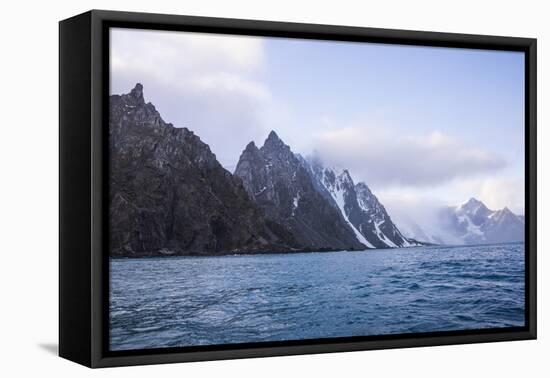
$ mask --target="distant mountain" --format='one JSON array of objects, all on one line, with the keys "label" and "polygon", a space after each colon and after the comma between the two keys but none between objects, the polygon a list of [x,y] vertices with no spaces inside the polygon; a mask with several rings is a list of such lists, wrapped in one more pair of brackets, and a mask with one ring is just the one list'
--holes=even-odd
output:
[{"label": "distant mountain", "polygon": [[516,215],[506,207],[500,210],[489,210],[482,201],[472,198],[464,204],[445,208],[440,211],[439,218],[443,227],[466,244],[477,244],[498,243],[524,241],[525,226],[523,217]]},{"label": "distant mountain", "polygon": [[129,256],[187,254],[206,254],[211,255],[236,252],[293,251],[298,245],[292,234],[283,227],[267,218],[259,207],[252,201],[242,185],[242,181],[221,166],[207,144],[187,128],[176,128],[164,121],[151,103],[145,103],[142,86],[138,84],[127,94],[110,96],[109,135],[110,168],[109,173],[109,202],[110,252],[112,256]]},{"label": "distant mountain", "polygon": [[251,141],[241,155],[234,174],[241,179],[246,190],[254,201],[265,213],[268,219],[281,225],[294,236],[300,247],[315,250],[362,250],[368,247],[354,232],[342,215],[315,186],[309,173],[299,159],[274,131],[271,131],[263,146],[259,148]]},{"label": "distant mountain", "polygon": [[392,221],[384,207],[370,190],[366,184],[362,182],[355,184],[348,170],[324,167],[320,159],[316,157],[311,157],[307,159],[301,159],[302,165],[308,169],[317,189],[338,209],[360,242],[371,248],[389,248],[414,246],[420,244],[411,241],[404,237]]}]

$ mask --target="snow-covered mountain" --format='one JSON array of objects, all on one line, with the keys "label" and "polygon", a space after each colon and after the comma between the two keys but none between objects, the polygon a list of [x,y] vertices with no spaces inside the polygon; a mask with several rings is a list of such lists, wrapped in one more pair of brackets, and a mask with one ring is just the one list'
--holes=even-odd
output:
[{"label": "snow-covered mountain", "polygon": [[299,157],[302,163],[310,173],[316,188],[326,198],[339,210],[349,226],[354,232],[360,242],[371,248],[385,248],[408,247],[419,244],[405,238],[392,221],[384,207],[370,190],[366,184],[362,182],[355,184],[348,170],[344,169],[324,167],[319,157],[310,157],[306,159]]},{"label": "snow-covered mountain", "polygon": [[241,155],[234,174],[241,179],[244,187],[253,201],[264,211],[269,220],[282,226],[293,235],[300,249],[323,250],[362,250],[369,246],[357,237],[337,208],[333,207],[322,193],[314,185],[308,172],[301,163],[299,159],[273,130],[260,149],[251,141]]},{"label": "snow-covered mountain", "polygon": [[458,206],[443,208],[440,215],[442,224],[466,244],[500,243],[509,242],[524,241],[524,237],[525,227],[523,218],[515,214],[506,207],[499,210],[491,210],[482,202],[472,197],[470,200]]},{"label": "snow-covered mountain", "polygon": [[420,240],[440,244],[487,244],[524,241],[525,225],[524,216],[515,214],[506,207],[499,210],[491,210],[482,202],[472,197],[466,202],[457,206],[446,206],[436,211],[431,224],[419,224],[409,219],[399,219],[399,226],[406,236]]},{"label": "snow-covered mountain", "polygon": [[273,130],[260,149],[251,141],[241,155],[235,171],[235,176],[240,177],[246,190],[255,202],[273,222],[284,226],[287,231],[291,232],[301,247],[320,250],[411,247],[421,244],[405,238],[392,221],[384,207],[364,183],[355,184],[349,172],[344,169],[326,168],[319,158],[306,158],[294,153],[279,137]]}]

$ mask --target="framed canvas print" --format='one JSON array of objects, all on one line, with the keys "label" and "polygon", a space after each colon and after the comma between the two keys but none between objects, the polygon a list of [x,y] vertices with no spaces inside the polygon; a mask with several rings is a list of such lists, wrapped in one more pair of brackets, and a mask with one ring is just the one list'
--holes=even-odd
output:
[{"label": "framed canvas print", "polygon": [[536,338],[536,39],[456,34],[102,11],[92,11],[60,22],[60,356],[91,367],[98,367],[527,339]]}]

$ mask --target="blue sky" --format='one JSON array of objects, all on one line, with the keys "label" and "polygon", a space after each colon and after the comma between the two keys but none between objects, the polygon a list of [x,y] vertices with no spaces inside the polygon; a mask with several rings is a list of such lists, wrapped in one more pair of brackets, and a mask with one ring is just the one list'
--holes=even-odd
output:
[{"label": "blue sky", "polygon": [[212,35],[116,29],[111,33],[111,93],[127,93],[137,81],[143,83],[146,100],[154,103],[165,120],[179,127],[186,126],[198,134],[211,148],[225,168],[232,170],[246,144],[252,139],[260,146],[270,130],[274,129],[293,150],[306,155],[317,150],[328,164],[348,168],[356,181],[365,181],[393,214],[416,212],[427,205],[456,204],[475,196],[494,208],[508,207],[523,214],[523,182],[524,58],[523,53],[392,45]]},{"label": "blue sky", "polygon": [[524,115],[523,111],[524,65],[522,53],[391,45],[280,39],[266,40],[267,68],[263,78],[276,96],[284,97],[296,110],[296,115],[306,122],[319,113],[321,109],[335,119],[348,120],[367,114],[380,114],[397,124],[428,132],[435,129],[461,136],[464,140],[476,144],[482,139],[492,142],[484,146],[506,154],[521,145]]}]

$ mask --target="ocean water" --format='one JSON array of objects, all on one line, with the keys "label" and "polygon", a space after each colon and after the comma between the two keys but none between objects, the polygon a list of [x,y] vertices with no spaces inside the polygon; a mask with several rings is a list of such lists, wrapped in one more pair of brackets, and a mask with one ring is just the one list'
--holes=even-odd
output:
[{"label": "ocean water", "polygon": [[110,350],[120,350],[339,337],[524,326],[524,243],[515,244],[457,247],[428,247],[350,252],[250,255],[214,257],[185,257],[114,259],[110,260]]}]

